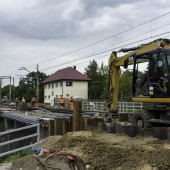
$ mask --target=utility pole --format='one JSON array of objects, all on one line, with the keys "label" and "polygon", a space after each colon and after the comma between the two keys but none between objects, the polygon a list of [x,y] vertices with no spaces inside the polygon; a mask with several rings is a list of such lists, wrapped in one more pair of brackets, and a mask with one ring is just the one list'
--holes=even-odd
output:
[{"label": "utility pole", "polygon": [[0,104],[2,100],[1,97],[1,88],[2,84],[1,79],[0,77]]},{"label": "utility pole", "polygon": [[37,100],[39,103],[39,65],[37,63],[37,87],[36,92]]},{"label": "utility pole", "polygon": [[13,98],[12,96],[13,100],[14,100],[15,95],[14,97],[15,93],[14,95],[14,76],[13,78],[13,96],[12,94]]},{"label": "utility pole", "polygon": [[11,100],[11,75],[10,77],[10,88],[9,97],[10,102]]}]

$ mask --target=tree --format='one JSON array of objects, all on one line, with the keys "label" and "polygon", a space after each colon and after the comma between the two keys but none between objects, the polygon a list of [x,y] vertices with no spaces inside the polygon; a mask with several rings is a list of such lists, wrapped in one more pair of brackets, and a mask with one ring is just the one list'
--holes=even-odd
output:
[{"label": "tree", "polygon": [[[25,77],[20,79],[18,87],[16,89],[16,97],[20,98],[25,97],[27,101],[30,101],[32,97],[36,97],[37,80],[37,72],[31,72]],[[38,71],[39,82],[41,82],[47,78],[47,75],[45,73],[39,72]],[[40,101],[41,102],[42,102],[44,97],[43,98],[44,94],[43,86],[40,85],[39,97]]]},{"label": "tree", "polygon": [[104,66],[103,62],[102,61],[101,66],[99,70],[100,75],[99,79],[101,80],[101,88],[102,92],[100,96],[101,99],[107,99],[108,97],[108,66]]},{"label": "tree", "polygon": [[127,70],[125,72],[124,70],[121,74],[119,84],[119,99],[121,99],[121,96],[123,100],[126,101],[131,101],[132,99],[132,77],[133,73],[131,71]]},{"label": "tree", "polygon": [[86,67],[88,68],[85,68],[85,75],[86,75],[93,80],[96,80],[98,75],[98,70],[99,70],[97,62],[94,60],[91,62],[90,60],[90,64]]},{"label": "tree", "polygon": [[[1,97],[5,96],[9,97],[7,98],[10,99],[10,85],[8,85],[4,86],[1,90],[2,90],[1,93]],[[15,89],[15,88],[12,84],[11,87],[11,98],[12,100],[14,95]]]},{"label": "tree", "polygon": [[85,67],[85,75],[92,79],[90,83],[89,82],[89,86],[88,95],[90,99],[106,99],[107,97],[107,80],[108,70],[106,65],[105,67],[103,63],[102,62],[101,67],[98,67],[98,65],[96,61],[94,59],[91,63],[91,60],[90,63],[87,67],[86,69]]}]

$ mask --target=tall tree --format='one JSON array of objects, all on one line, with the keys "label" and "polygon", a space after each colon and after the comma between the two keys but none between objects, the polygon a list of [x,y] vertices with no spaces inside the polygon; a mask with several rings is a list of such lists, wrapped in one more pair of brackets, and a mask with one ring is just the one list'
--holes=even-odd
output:
[{"label": "tall tree", "polygon": [[107,73],[108,75],[107,71],[107,68],[102,62],[101,67],[98,67],[98,65],[96,61],[94,60],[92,61],[90,61],[90,63],[87,67],[86,69],[85,67],[85,75],[86,75],[93,80],[89,83],[89,88],[88,95],[90,99],[106,99],[107,93]]},{"label": "tall tree", "polygon": [[[32,97],[36,97],[37,80],[37,72],[31,72],[25,77],[20,79],[19,84],[16,91],[17,91],[16,97],[20,98],[25,97],[27,101],[30,101]],[[38,72],[39,82],[40,82],[46,79],[47,77],[48,76],[44,73],[40,72]],[[43,100],[43,95],[44,97],[43,90],[43,86],[40,85],[40,93],[39,91],[40,96],[39,96],[41,103]]]},{"label": "tall tree", "polygon": [[132,99],[132,77],[133,73],[131,71],[127,70],[125,72],[124,70],[121,74],[119,84],[119,100],[123,99],[121,100],[125,101],[131,101]]},{"label": "tall tree", "polygon": [[108,97],[108,66],[105,66],[103,62],[102,61],[101,66],[99,70],[100,75],[99,79],[101,80],[101,88],[102,92],[100,96],[101,99],[107,99]]},{"label": "tall tree", "polygon": [[92,61],[90,61],[90,63],[87,67],[86,69],[85,67],[85,75],[92,79],[89,83],[89,86],[88,95],[90,99],[98,99],[99,97],[99,93],[98,84],[96,83],[98,80],[98,70],[99,70],[97,62],[94,60]]},{"label": "tall tree", "polygon": [[[5,96],[9,97],[7,98],[10,99],[10,85],[6,85],[0,90],[2,90],[1,93],[1,97]],[[15,88],[12,84],[11,87],[11,99],[13,99],[13,94],[15,90]]]},{"label": "tall tree", "polygon": [[98,72],[99,70],[97,62],[94,60],[92,61],[90,61],[90,63],[87,67],[86,69],[85,67],[85,75],[86,75],[93,80],[96,80],[98,77]]}]

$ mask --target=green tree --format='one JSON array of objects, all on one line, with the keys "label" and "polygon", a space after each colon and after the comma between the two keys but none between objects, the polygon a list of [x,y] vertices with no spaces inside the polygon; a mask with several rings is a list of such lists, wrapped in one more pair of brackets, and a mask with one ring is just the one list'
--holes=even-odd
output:
[{"label": "green tree", "polygon": [[104,66],[104,64],[102,61],[101,66],[99,70],[100,76],[99,78],[101,82],[100,85],[101,83],[101,89],[102,91],[100,97],[102,99],[107,99],[108,95],[108,66]]},{"label": "green tree", "polygon": [[125,72],[124,70],[121,74],[119,84],[119,100],[123,99],[121,100],[125,101],[131,101],[132,99],[132,77],[133,73],[131,71],[127,70]]},{"label": "green tree", "polygon": [[87,67],[86,69],[85,67],[85,75],[92,79],[89,83],[89,86],[88,95],[90,99],[106,99],[107,95],[107,80],[108,70],[106,65],[105,67],[103,63],[102,62],[101,67],[98,67],[98,65],[96,61],[94,60],[92,61],[90,61],[90,63]]},{"label": "green tree", "polygon": [[[16,97],[20,98],[25,97],[27,101],[30,101],[33,96],[36,97],[37,80],[37,72],[31,72],[25,77],[20,79],[18,87],[16,89]],[[47,75],[45,73],[39,72],[38,71],[39,82],[41,82],[47,78]],[[42,101],[43,103],[44,93],[43,86],[40,85],[39,98],[41,103]]]},{"label": "green tree", "polygon": [[[10,85],[7,85],[2,88],[1,89],[1,96],[3,99],[3,96],[7,96],[9,100],[10,98]],[[11,87],[11,98],[13,101],[13,97],[15,92],[15,88],[12,84]]]},{"label": "green tree", "polygon": [[2,89],[1,96],[8,96],[9,99],[10,88],[10,85],[5,85]]}]

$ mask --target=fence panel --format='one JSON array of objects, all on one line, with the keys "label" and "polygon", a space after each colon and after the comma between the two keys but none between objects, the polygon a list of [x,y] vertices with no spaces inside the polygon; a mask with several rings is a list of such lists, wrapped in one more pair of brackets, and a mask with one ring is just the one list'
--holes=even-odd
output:
[{"label": "fence panel", "polygon": [[[142,103],[128,102],[118,102],[118,112],[121,113],[131,113],[135,111],[136,110],[141,110],[143,106],[143,104]],[[106,104],[106,102],[82,102],[82,110],[89,111],[99,111],[103,112],[104,111],[108,111]]]},{"label": "fence panel", "polygon": [[37,129],[36,133],[22,137],[17,138],[12,140],[9,140],[5,142],[1,142],[0,145],[1,147],[7,145],[17,142],[19,142],[23,140],[27,140],[26,139],[34,137],[35,138],[36,136],[36,142],[31,144],[29,144],[23,147],[23,146],[16,149],[11,150],[3,153],[0,153],[0,157],[2,157],[10,154],[13,153],[29,148],[34,147],[32,146],[37,146],[39,145],[40,137],[40,124],[38,123],[39,124],[35,124],[27,126],[20,128],[15,129],[6,131],[4,132],[0,132],[0,136],[4,135],[8,135],[12,133],[17,132],[19,133],[20,131],[25,130],[36,127]]}]

